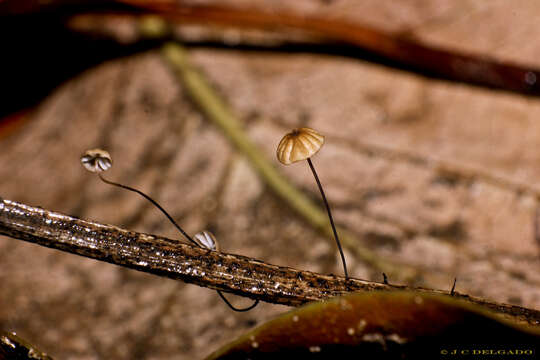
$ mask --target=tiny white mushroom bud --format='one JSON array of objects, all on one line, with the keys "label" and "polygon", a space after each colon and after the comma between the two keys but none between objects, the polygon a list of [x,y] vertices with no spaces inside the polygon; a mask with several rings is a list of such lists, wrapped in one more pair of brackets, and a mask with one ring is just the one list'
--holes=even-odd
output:
[{"label": "tiny white mushroom bud", "polygon": [[81,162],[85,169],[91,172],[95,172],[97,173],[107,171],[112,165],[112,159],[110,155],[107,151],[100,149],[92,149],[85,152],[85,153],[81,158]]},{"label": "tiny white mushroom bud", "polygon": [[[216,251],[220,251],[219,243],[214,235],[209,231],[205,230],[198,233],[193,236],[193,240],[196,244],[202,248],[208,249]],[[248,311],[254,308],[259,303],[259,299],[255,300],[253,304],[245,308],[237,308],[232,305],[223,294],[221,291],[217,290],[218,294],[227,305],[233,310],[239,312],[243,312]],[[256,348],[260,345],[256,342],[252,342],[252,347]]]},{"label": "tiny white mushroom bud", "polygon": [[210,231],[205,230],[198,233],[193,236],[193,239],[200,247],[212,250],[219,251],[220,249],[219,244],[216,238]]}]

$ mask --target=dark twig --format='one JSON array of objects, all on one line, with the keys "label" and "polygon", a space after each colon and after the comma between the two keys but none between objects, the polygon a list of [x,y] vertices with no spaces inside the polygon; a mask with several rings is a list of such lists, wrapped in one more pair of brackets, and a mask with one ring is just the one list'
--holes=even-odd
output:
[{"label": "dark twig", "polygon": [[349,53],[358,54],[358,49],[365,50],[393,64],[425,74],[452,80],[540,96],[540,69],[515,65],[484,56],[478,56],[428,45],[399,33],[390,33],[346,20],[312,16],[290,12],[272,12],[251,8],[236,8],[224,6],[196,6],[174,2],[143,2],[131,0],[120,0],[124,3],[159,15],[168,20],[177,22],[182,25],[187,24],[217,25],[229,28],[270,31],[288,35],[292,30],[303,32],[312,43],[346,45],[353,46]]},{"label": "dark twig", "polygon": [[[416,288],[372,282],[358,279],[324,275],[265,263],[259,260],[241,256],[213,251],[177,241],[148,234],[138,233],[122,229],[117,227],[79,219],[59,213],[7,200],[0,200],[0,234],[29,242],[157,275],[180,280],[201,286],[271,303],[296,306],[309,302],[358,291],[413,290],[426,293],[450,295],[447,291]],[[517,306],[492,302],[462,294],[454,293],[454,297],[489,308],[499,315],[518,321],[540,326],[540,311]]]},{"label": "dark twig", "polygon": [[45,353],[39,350],[34,346],[14,333],[10,332],[0,331],[0,359],[25,360],[25,359],[42,360],[54,360]]}]

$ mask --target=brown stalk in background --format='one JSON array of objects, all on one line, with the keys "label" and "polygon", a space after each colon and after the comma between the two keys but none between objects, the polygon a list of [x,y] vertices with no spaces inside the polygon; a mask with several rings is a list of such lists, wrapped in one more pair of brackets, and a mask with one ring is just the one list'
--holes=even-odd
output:
[{"label": "brown stalk in background", "polygon": [[[72,0],[54,0],[43,2],[28,0],[0,0],[0,33],[5,34],[2,43],[3,60],[6,64],[0,71],[2,87],[7,97],[4,102],[5,107],[0,110],[0,117],[34,105],[60,83],[82,71],[105,60],[146,50],[159,45],[159,41],[170,40],[172,34],[163,34],[152,39],[142,38],[135,44],[121,44],[110,38],[97,36],[92,31],[86,34],[75,31],[68,25],[70,20],[81,15],[96,15],[100,17],[121,16],[131,18],[151,14],[157,15],[180,27],[195,24],[215,34],[216,26],[221,29],[221,35],[201,43],[210,46],[242,47],[243,43],[230,43],[223,29],[256,30],[279,36],[282,42],[261,44],[250,42],[248,46],[259,50],[318,52],[349,56],[378,62],[429,76],[532,95],[540,96],[539,69],[502,62],[485,56],[460,53],[449,49],[441,49],[400,34],[388,33],[346,20],[324,18],[280,11],[270,12],[253,8],[237,8],[222,6],[193,6],[171,1],[149,1],[127,0],[108,1]],[[196,45],[198,41],[176,34],[175,39]],[[30,88],[19,85],[29,82],[36,84]],[[35,54],[40,54],[40,62],[35,61]]]},{"label": "brown stalk in background", "polygon": [[267,12],[255,9],[241,9],[217,6],[192,6],[164,1],[145,2],[134,0],[120,0],[120,2],[153,12],[167,19],[183,24],[219,25],[228,27],[272,31],[279,31],[286,34],[292,30],[300,30],[311,36],[310,40],[318,42],[350,45],[370,52],[392,62],[397,65],[409,67],[413,70],[451,80],[518,92],[540,95],[540,87],[537,80],[540,80],[540,70],[504,63],[488,57],[475,56],[429,46],[414,40],[405,38],[397,34],[391,34],[348,21],[280,12]]}]

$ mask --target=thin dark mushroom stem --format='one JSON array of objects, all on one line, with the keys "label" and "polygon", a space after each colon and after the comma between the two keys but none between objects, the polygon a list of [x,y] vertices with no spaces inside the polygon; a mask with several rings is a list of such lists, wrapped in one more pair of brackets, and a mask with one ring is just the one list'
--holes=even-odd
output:
[{"label": "thin dark mushroom stem", "polygon": [[[125,185],[110,181],[104,178],[101,173],[97,173],[100,179],[107,184],[111,185],[134,192],[140,195],[149,201],[161,211],[168,219],[182,234],[188,240],[194,245],[199,246],[199,244],[190,237],[178,224],[168,213],[168,212],[149,196],[141,191],[131,187]],[[259,301],[260,300],[256,299],[253,304],[245,308],[237,308],[230,303],[218,289],[218,294],[231,310],[238,312],[246,312],[252,309],[258,305]]]},{"label": "thin dark mushroom stem", "polygon": [[161,211],[168,219],[182,234],[185,238],[193,244],[198,246],[197,242],[194,241],[175,221],[168,213],[165,209],[161,207],[158,203],[149,196],[144,193],[143,192],[131,187],[110,181],[106,179],[99,173],[98,174],[100,179],[107,184],[115,186],[124,189],[134,192],[140,195],[149,201]]},{"label": "thin dark mushroom stem", "polygon": [[324,202],[328,215],[333,232],[336,242],[341,258],[343,265],[346,280],[349,278],[345,259],[341,244],[340,243],[336,228],[333,219],[330,208],[319,178],[310,158],[307,158],[307,161],[315,178],[317,184]]},{"label": "thin dark mushroom stem", "polygon": [[218,295],[219,295],[224,302],[233,310],[237,312],[246,312],[254,308],[258,305],[259,301],[259,299],[256,299],[253,303],[253,304],[245,308],[237,308],[232,305],[226,298],[221,291],[217,290]]}]

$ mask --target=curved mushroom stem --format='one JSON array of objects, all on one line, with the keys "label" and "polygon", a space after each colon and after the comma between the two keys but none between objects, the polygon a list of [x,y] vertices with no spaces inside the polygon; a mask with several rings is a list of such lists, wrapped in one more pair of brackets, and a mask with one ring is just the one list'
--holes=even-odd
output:
[{"label": "curved mushroom stem", "polygon": [[159,204],[150,197],[142,192],[134,188],[107,180],[99,172],[98,174],[100,179],[107,184],[122,188],[136,193],[140,195],[149,201],[161,211],[169,220],[182,234],[189,241],[195,245],[199,246],[173,219]]},{"label": "curved mushroom stem", "polygon": [[[189,236],[174,220],[167,212],[165,209],[164,209],[154,200],[152,198],[141,191],[131,187],[121,184],[110,181],[106,179],[99,173],[98,174],[99,178],[105,183],[111,185],[134,192],[140,195],[149,201],[161,211],[168,219],[182,234],[188,240],[195,245],[200,247],[200,245]],[[234,307],[225,297],[219,290],[217,292],[224,302],[228,305],[231,310],[238,312],[245,312],[250,310],[257,306],[260,300],[256,300],[253,304],[248,307],[243,309]]]},{"label": "curved mushroom stem", "polygon": [[258,299],[254,301],[255,302],[251,305],[245,308],[237,308],[232,305],[226,298],[220,290],[217,290],[218,295],[222,298],[222,299],[233,311],[240,312],[246,312],[252,309],[258,305],[259,301]]},{"label": "curved mushroom stem", "polygon": [[322,187],[321,183],[313,165],[310,158],[306,158],[309,165],[317,183],[319,189],[325,205],[333,232],[336,242],[341,258],[343,265],[346,280],[348,277],[348,273],[345,259],[343,251],[340,243],[335,225],[333,219],[329,205]]}]

